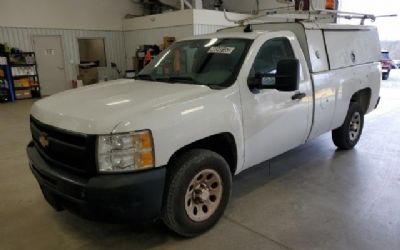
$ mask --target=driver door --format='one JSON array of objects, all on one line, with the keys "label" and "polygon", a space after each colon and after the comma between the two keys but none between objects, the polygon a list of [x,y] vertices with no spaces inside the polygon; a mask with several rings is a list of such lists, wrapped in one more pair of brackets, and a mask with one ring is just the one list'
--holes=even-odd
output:
[{"label": "driver door", "polygon": [[[249,67],[251,67],[242,79],[246,83],[241,85],[241,89],[243,116],[245,147],[245,161],[244,168],[248,168],[285,152],[305,142],[310,131],[312,116],[312,91],[310,77],[305,59],[295,35],[279,36],[271,36],[271,32],[270,34],[256,40],[252,46],[257,48],[251,50],[254,55],[250,55]],[[275,89],[250,89],[246,80],[257,75],[269,75],[262,78],[262,84],[269,85],[275,85],[275,78],[270,75],[276,73],[277,65],[280,60],[297,58],[300,62],[300,81],[299,90],[291,92],[282,92]],[[302,96],[297,94],[306,94]]]}]

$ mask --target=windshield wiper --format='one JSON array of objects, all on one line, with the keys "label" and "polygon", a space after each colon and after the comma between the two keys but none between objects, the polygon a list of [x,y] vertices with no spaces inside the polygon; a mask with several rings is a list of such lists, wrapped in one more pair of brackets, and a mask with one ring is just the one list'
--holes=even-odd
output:
[{"label": "windshield wiper", "polygon": [[152,75],[148,74],[140,74],[136,76],[135,79],[142,80],[146,80],[155,81],[155,79]]},{"label": "windshield wiper", "polygon": [[203,85],[209,87],[210,89],[214,89],[217,90],[226,88],[227,87],[216,84],[203,84],[197,81],[192,77],[188,76],[173,76],[169,77],[161,78],[156,78],[157,81],[165,81],[172,84],[175,83],[180,83],[178,82],[193,84],[199,85]]},{"label": "windshield wiper", "polygon": [[146,80],[155,81],[159,81],[163,82],[164,81],[172,84],[175,83],[180,83],[178,82],[186,83],[197,84],[206,86],[210,88],[210,89],[214,89],[216,90],[226,88],[223,86],[221,86],[217,84],[201,84],[194,79],[193,77],[187,76],[177,76],[163,77],[157,78],[149,74],[139,74],[141,75],[137,75],[135,79]]},{"label": "windshield wiper", "polygon": [[193,77],[187,76],[172,76],[165,79],[171,82],[179,82],[179,81],[192,83],[196,84],[198,83]]}]

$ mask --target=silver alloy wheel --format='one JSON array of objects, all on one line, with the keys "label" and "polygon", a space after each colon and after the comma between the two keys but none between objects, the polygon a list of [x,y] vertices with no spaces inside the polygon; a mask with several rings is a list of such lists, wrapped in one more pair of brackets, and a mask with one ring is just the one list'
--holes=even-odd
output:
[{"label": "silver alloy wheel", "polygon": [[349,135],[351,140],[353,141],[357,139],[361,131],[361,115],[359,112],[355,112],[352,117],[350,121],[349,130]]},{"label": "silver alloy wheel", "polygon": [[201,222],[206,220],[212,216],[219,206],[222,198],[223,190],[222,180],[219,174],[215,170],[209,169],[204,169],[193,178],[190,183],[187,189],[185,197],[185,209],[187,214],[190,219],[196,222]]}]

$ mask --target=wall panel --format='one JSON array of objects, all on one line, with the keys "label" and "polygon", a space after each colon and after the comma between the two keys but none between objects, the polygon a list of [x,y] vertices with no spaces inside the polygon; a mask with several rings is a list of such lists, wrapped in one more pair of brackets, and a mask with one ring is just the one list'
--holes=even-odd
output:
[{"label": "wall panel", "polygon": [[217,25],[201,24],[195,24],[194,27],[194,35],[202,35],[207,34],[214,33],[220,29],[227,28],[228,26]]},{"label": "wall panel", "polygon": [[116,72],[112,69],[110,67],[111,62],[115,62],[121,70],[126,70],[124,38],[123,32],[119,31],[100,31],[80,30],[58,29],[36,28],[24,28],[0,27],[0,43],[7,43],[12,47],[16,47],[26,51],[33,51],[33,36],[52,35],[57,35],[62,37],[64,52],[67,79],[69,82],[77,78],[77,65],[79,62],[79,52],[77,38],[104,38],[105,40],[107,63],[108,67],[99,69],[99,76],[100,80],[106,78],[111,79],[115,79],[117,76]]}]

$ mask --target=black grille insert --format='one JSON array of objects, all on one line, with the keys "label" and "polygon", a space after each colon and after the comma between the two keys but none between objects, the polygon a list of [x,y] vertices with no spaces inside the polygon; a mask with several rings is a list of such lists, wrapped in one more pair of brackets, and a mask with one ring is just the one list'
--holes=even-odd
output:
[{"label": "black grille insert", "polygon": [[44,159],[54,167],[72,171],[85,176],[94,174],[96,169],[95,164],[95,148],[96,136],[76,133],[57,128],[44,124],[32,117],[30,119],[30,124],[33,141],[37,149]]}]

